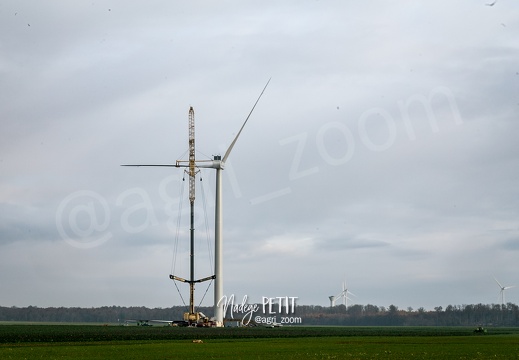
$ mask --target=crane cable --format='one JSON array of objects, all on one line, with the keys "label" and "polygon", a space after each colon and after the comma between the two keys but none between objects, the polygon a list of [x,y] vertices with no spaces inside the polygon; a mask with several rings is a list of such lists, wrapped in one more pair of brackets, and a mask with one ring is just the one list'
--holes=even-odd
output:
[{"label": "crane cable", "polygon": [[[209,259],[210,265],[210,269],[213,269],[213,256],[210,239],[209,234],[209,224],[207,214],[207,203],[204,190],[204,186],[202,185],[200,186],[201,190],[202,200],[204,216],[206,235],[206,240],[208,248]],[[214,280],[212,278],[208,285],[204,294],[202,297],[198,306],[200,307],[210,287]],[[202,182],[202,176],[200,176],[200,182]]]},{"label": "crane cable", "polygon": [[175,286],[179,294],[184,306],[187,307],[187,305],[181,293],[180,289],[179,289],[177,284],[175,280],[174,282]]},{"label": "crane cable", "polygon": [[[210,266],[210,269],[213,269],[213,255],[210,238],[209,233],[209,223],[207,215],[207,200],[205,196],[204,187],[205,186],[201,185],[201,191],[203,208],[206,234],[206,239],[208,250]],[[202,177],[200,177],[200,181],[202,181]]]},{"label": "crane cable", "polygon": [[[176,262],[178,251],[179,240],[180,226],[182,214],[183,204],[183,200],[185,177],[183,177],[181,186],[180,187],[180,194],[179,199],[180,199],[178,208],[178,212],[174,242],[173,253],[172,257],[171,270],[171,274],[174,274],[176,269]],[[175,281],[174,282],[175,286],[185,307],[187,306],[182,294]]]},{"label": "crane cable", "polygon": [[208,287],[207,287],[205,292],[204,293],[204,294],[201,299],[199,304],[198,307],[200,307],[210,287],[214,280],[215,279],[211,279],[211,281],[209,283]]},{"label": "crane cable", "polygon": [[[171,268],[171,273],[174,274],[176,268],[180,233],[180,229],[183,206],[183,198],[185,186],[184,187],[185,180],[185,176],[183,176],[182,183],[180,187],[180,191],[177,221],[175,235],[174,240],[174,244]],[[207,213],[207,200],[205,195],[204,186],[200,185],[203,208],[206,238],[206,242],[207,244],[209,257],[210,269],[213,269],[213,254],[211,246],[211,242],[209,234],[209,223]],[[215,279],[211,279],[202,297],[198,306],[201,306],[202,303],[214,280]],[[175,286],[184,305],[187,306],[182,294],[175,281],[174,282]],[[200,181],[202,181],[202,177],[200,177]]]}]

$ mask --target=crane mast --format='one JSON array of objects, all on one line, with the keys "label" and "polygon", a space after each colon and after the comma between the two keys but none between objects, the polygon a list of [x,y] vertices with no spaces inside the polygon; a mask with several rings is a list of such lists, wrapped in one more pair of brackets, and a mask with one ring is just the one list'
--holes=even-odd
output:
[{"label": "crane mast", "polygon": [[[209,280],[215,279],[215,275],[214,275],[200,279],[195,279],[195,238],[194,215],[195,189],[195,182],[196,176],[199,171],[196,166],[195,151],[195,135],[194,112],[193,106],[189,108],[189,120],[188,124],[189,136],[189,158],[187,168],[185,171],[189,177],[189,190],[190,212],[190,264],[189,279],[185,279],[171,274],[169,279],[188,283],[190,288],[189,310],[190,311],[184,314],[184,320],[190,324],[197,324],[201,321],[207,321],[208,319],[201,313],[195,312],[194,297],[195,284]],[[182,163],[183,161],[178,160],[176,164]]]},{"label": "crane mast", "polygon": [[195,179],[196,175],[195,164],[195,140],[194,117],[194,112],[193,107],[190,107],[189,112],[189,188],[190,212],[190,279],[189,283],[190,287],[190,295],[189,314],[195,314],[194,303],[194,271],[194,254],[195,250],[194,235],[194,211],[195,189]]}]

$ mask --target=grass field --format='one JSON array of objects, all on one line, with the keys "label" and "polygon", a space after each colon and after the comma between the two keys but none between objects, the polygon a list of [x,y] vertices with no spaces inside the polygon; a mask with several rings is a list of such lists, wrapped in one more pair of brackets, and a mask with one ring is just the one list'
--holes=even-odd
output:
[{"label": "grass field", "polygon": [[[33,359],[37,358],[56,359],[209,359],[358,359],[519,359],[519,329],[503,328],[490,329],[486,335],[475,335],[469,328],[397,327],[305,327],[299,326],[269,329],[265,328],[200,329],[159,327],[138,327],[71,325],[0,325],[0,359]],[[201,339],[203,343],[192,343],[196,339]]]}]

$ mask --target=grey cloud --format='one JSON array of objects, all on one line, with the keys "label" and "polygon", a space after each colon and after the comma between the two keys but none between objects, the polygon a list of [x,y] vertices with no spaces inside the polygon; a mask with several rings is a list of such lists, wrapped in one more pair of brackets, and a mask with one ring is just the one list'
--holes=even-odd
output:
[{"label": "grey cloud", "polygon": [[[268,78],[273,79],[241,136],[224,171],[224,235],[226,291],[249,292],[252,298],[290,288],[305,303],[324,304],[346,276],[362,302],[416,307],[445,304],[447,291],[464,287],[452,295],[452,303],[482,302],[480,278],[499,270],[504,274],[514,272],[517,207],[516,84],[518,80],[516,32],[517,6],[509,1],[493,8],[472,4],[343,3],[338,1],[263,3],[225,1],[218,4],[155,2],[142,4],[114,1],[108,5],[91,1],[22,3],[7,0],[0,15],[1,77],[0,187],[2,252],[2,274],[13,273],[38,259],[35,273],[73,285],[76,275],[92,274],[86,285],[63,298],[64,288],[46,291],[42,282],[34,306],[105,305],[115,300],[138,305],[168,306],[178,303],[167,280],[181,178],[178,169],[120,168],[122,163],[174,163],[187,150],[187,109],[195,106],[197,157],[206,158],[226,150]],[[11,280],[5,305],[23,305],[29,288],[39,281],[26,276],[21,289]],[[203,171],[210,233],[213,229],[214,172]],[[154,290],[159,300],[148,300],[138,289]],[[204,222],[197,218],[197,239],[203,240]],[[202,215],[202,196],[197,189],[197,216]],[[260,270],[263,276],[256,287],[249,282]],[[284,284],[270,283],[282,271]],[[463,275],[450,279],[457,268],[463,268]],[[333,274],[335,285],[321,280]],[[45,260],[55,253],[65,254],[52,261]],[[81,245],[97,244],[89,248],[74,247],[74,241]],[[95,243],[109,233],[109,241]],[[187,228],[180,226],[182,242]],[[79,268],[67,274],[61,269]]]}]

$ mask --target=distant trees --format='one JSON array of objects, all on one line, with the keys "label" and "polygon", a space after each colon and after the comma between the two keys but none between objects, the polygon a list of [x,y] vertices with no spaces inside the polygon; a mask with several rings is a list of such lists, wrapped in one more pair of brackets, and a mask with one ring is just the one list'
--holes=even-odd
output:
[{"label": "distant trees", "polygon": [[[379,326],[475,326],[480,324],[486,326],[519,326],[519,307],[515,304],[509,303],[505,305],[493,304],[449,305],[444,309],[440,305],[430,312],[421,307],[415,310],[409,307],[405,310],[401,310],[393,304],[387,307],[372,305],[359,305],[328,307],[308,305],[297,305],[294,314],[288,315],[301,317],[303,325]],[[64,322],[77,322],[118,323],[123,324],[125,320],[181,320],[186,309],[182,306],[167,308],[158,308],[107,306],[96,308],[69,308],[61,307],[41,308],[31,306],[23,308],[11,307],[0,307],[0,321]],[[212,307],[201,307],[196,309],[206,314],[212,314]]]},{"label": "distant trees", "polygon": [[488,305],[481,304],[469,305],[448,305],[444,310],[442,306],[435,307],[433,311],[426,311],[422,306],[415,311],[411,307],[401,311],[396,305],[390,305],[386,308],[373,305],[353,305],[346,308],[338,306],[333,308],[300,306],[296,308],[296,315],[303,317],[303,324],[312,325],[389,326],[474,326],[480,324],[498,326],[519,326],[519,307],[511,302],[504,306],[492,304]]},{"label": "distant trees", "polygon": [[[46,322],[86,322],[109,323],[124,323],[125,320],[133,319],[137,320],[142,319],[144,320],[159,319],[171,320],[182,319],[186,307],[158,308],[151,309],[144,307],[130,307],[108,306],[96,308],[79,308],[75,307],[71,308],[59,307],[41,308],[30,306],[25,308],[11,307],[0,307],[0,321],[23,321]],[[199,308],[200,311],[209,313],[213,308]]]}]

